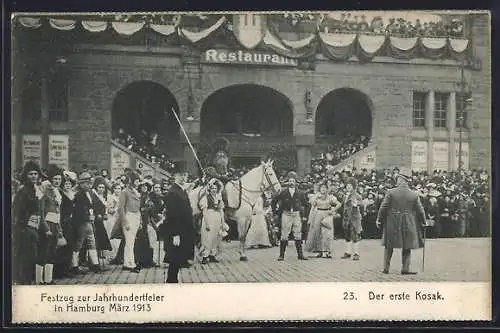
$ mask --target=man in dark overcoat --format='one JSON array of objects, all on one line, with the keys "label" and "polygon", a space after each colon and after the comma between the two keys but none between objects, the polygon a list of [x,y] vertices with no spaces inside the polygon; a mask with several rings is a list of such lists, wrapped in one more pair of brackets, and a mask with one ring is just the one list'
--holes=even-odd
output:
[{"label": "man in dark overcoat", "polygon": [[384,247],[384,266],[383,273],[388,274],[391,260],[394,248],[402,248],[402,267],[401,274],[405,275],[417,273],[410,271],[411,253],[412,249],[422,248],[424,244],[423,240],[421,227],[425,224],[425,212],[417,192],[410,189],[408,184],[412,175],[410,170],[402,167],[397,177],[396,187],[387,191],[384,199],[379,209],[376,225],[383,228],[382,243]]},{"label": "man in dark overcoat", "polygon": [[188,195],[184,188],[187,178],[185,167],[182,163],[176,163],[172,171],[174,178],[174,182],[171,187],[165,198],[166,204],[166,219],[164,227],[162,230],[166,255],[164,262],[169,264],[167,275],[166,283],[178,283],[178,274],[181,267],[185,266],[188,260],[192,259],[194,248],[195,233],[193,219],[193,212]]}]

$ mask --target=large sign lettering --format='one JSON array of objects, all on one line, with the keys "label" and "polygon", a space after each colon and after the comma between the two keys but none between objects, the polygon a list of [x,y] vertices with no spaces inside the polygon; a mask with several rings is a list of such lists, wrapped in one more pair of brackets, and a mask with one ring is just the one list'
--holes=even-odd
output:
[{"label": "large sign lettering", "polygon": [[41,135],[23,135],[23,144],[22,148],[23,156],[22,161],[23,165],[28,161],[33,161],[41,165],[41,156],[42,144]]},{"label": "large sign lettering", "polygon": [[49,135],[49,149],[48,154],[49,152],[48,164],[54,164],[65,170],[69,169],[68,141],[68,135]]},{"label": "large sign lettering", "polygon": [[211,49],[204,51],[202,62],[207,63],[232,64],[264,65],[279,66],[297,66],[298,64],[297,60],[276,54],[256,51],[233,51]]},{"label": "large sign lettering", "polygon": [[130,168],[130,158],[129,154],[113,146],[111,148],[111,171],[110,169],[111,177],[114,179],[121,175],[124,171],[126,168]]},{"label": "large sign lettering", "polygon": [[433,170],[448,170],[449,164],[449,143],[447,142],[434,142],[433,149]]},{"label": "large sign lettering", "polygon": [[428,145],[426,141],[413,141],[412,144],[412,170],[417,171],[423,171],[427,170]]}]

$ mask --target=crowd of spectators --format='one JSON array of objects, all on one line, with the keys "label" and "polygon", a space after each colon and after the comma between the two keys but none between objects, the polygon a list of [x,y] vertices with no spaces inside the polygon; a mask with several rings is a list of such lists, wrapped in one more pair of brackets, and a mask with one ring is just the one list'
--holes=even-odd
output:
[{"label": "crowd of spectators", "polygon": [[319,170],[326,167],[328,165],[335,165],[348,158],[354,154],[360,151],[368,146],[369,142],[369,138],[365,136],[353,137],[355,136],[347,136],[343,138],[336,139],[334,144],[330,144],[327,148],[325,153],[321,154],[320,158],[314,158],[312,161],[312,168],[315,170]]},{"label": "crowd of spectators", "polygon": [[150,135],[143,133],[138,139],[130,134],[125,132],[124,129],[120,128],[117,133],[113,134],[113,139],[130,150],[136,153],[142,157],[149,161],[153,164],[158,166],[165,170],[168,170],[172,168],[172,162],[167,155],[158,148],[157,143],[157,134],[154,133]]}]

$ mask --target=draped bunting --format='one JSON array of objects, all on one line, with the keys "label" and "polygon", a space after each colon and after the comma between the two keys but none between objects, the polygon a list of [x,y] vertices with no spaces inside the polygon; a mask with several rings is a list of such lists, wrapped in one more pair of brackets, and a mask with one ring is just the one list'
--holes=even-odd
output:
[{"label": "draped bunting", "polygon": [[181,35],[192,43],[195,43],[200,41],[204,39],[220,28],[225,21],[226,20],[225,16],[222,16],[215,24],[208,28],[199,32],[194,32],[190,31],[185,28],[181,28],[180,31]]},{"label": "draped bunting", "polygon": [[383,51],[386,41],[386,35],[358,35],[358,46],[356,54],[359,60],[364,62],[373,60],[372,59],[376,56]]},{"label": "draped bunting", "polygon": [[49,18],[49,22],[52,27],[57,29],[66,31],[74,29],[76,25],[76,20],[56,19],[51,18],[50,20]]},{"label": "draped bunting", "polygon": [[144,22],[112,22],[112,26],[116,32],[120,34],[129,36],[134,34],[142,29],[145,24]]},{"label": "draped bunting", "polygon": [[41,27],[42,23],[40,18],[21,17],[19,19],[19,23],[23,26],[27,28],[37,28]]},{"label": "draped bunting", "polygon": [[319,33],[319,35],[322,41],[332,47],[338,47],[342,48],[352,46],[355,40],[357,35],[356,34],[324,33]]},{"label": "draped bunting", "polygon": [[168,36],[172,34],[177,31],[176,30],[177,26],[175,25],[159,25],[153,24],[150,26],[152,30],[165,36]]},{"label": "draped bunting", "polygon": [[465,39],[449,39],[451,49],[455,52],[457,53],[461,53],[465,51],[467,49],[469,42],[469,40]]},{"label": "draped bunting", "polygon": [[81,23],[84,29],[91,32],[101,32],[106,30],[108,25],[109,24],[105,21],[82,21]]},{"label": "draped bunting", "polygon": [[277,37],[268,29],[267,30],[262,42],[267,48],[272,50],[276,53],[287,57],[296,59],[301,58],[308,58],[316,53],[316,43],[313,38],[310,43],[303,47],[295,49],[288,47]]},{"label": "draped bunting", "polygon": [[[462,60],[466,57],[470,44],[468,39],[451,37],[443,38],[415,37],[402,37],[376,34],[354,33],[331,33],[316,31],[309,34],[295,31],[287,26],[287,31],[278,31],[279,26],[262,22],[263,32],[259,45],[280,55],[296,59],[310,58],[320,51],[329,59],[336,60],[346,60],[355,55],[360,61],[370,61],[377,56],[388,56],[400,59],[409,59],[417,57],[423,57],[432,59],[447,58]],[[170,23],[154,24],[146,21],[128,22],[111,21],[112,28],[121,35],[130,36],[147,27],[163,36],[177,35],[182,37],[190,43],[200,45],[207,42],[211,44],[216,40],[223,39],[228,45],[250,49],[249,45],[242,44],[240,40],[236,41],[230,24],[226,25],[227,19],[225,15],[213,15],[207,18],[187,17]],[[57,18],[17,17],[20,26],[29,29],[39,28],[48,22],[49,26],[57,30],[68,31],[75,29],[78,21],[65,17]],[[102,32],[107,30],[110,22],[106,17],[90,17],[80,21],[81,27],[85,30],[91,32]],[[194,31],[191,27],[204,27],[199,31]],[[199,21],[204,24],[193,24]]]}]

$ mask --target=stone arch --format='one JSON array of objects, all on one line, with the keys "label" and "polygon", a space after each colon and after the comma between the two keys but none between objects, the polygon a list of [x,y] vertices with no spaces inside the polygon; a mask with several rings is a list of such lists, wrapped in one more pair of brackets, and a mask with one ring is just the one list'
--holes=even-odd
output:
[{"label": "stone arch", "polygon": [[357,89],[345,87],[333,90],[324,95],[318,104],[315,116],[315,131],[316,141],[321,141],[322,138],[343,137],[350,134],[357,135],[362,135],[371,139],[373,131],[374,109],[373,103],[369,96]]}]

